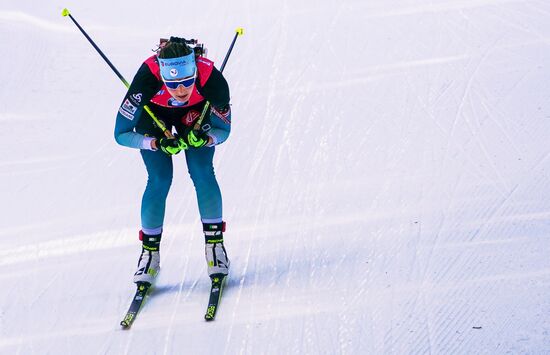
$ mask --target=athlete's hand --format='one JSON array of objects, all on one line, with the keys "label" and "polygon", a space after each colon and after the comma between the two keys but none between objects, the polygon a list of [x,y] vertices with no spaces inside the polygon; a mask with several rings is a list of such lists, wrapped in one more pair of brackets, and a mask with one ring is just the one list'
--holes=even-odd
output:
[{"label": "athlete's hand", "polygon": [[204,133],[198,130],[197,130],[192,129],[187,132],[185,142],[186,143],[190,146],[195,148],[199,148],[205,146],[209,141],[209,137]]},{"label": "athlete's hand", "polygon": [[184,140],[184,139],[177,137],[172,138],[162,138],[156,142],[158,147],[166,154],[170,156],[175,155],[183,150],[188,149],[188,146]]}]

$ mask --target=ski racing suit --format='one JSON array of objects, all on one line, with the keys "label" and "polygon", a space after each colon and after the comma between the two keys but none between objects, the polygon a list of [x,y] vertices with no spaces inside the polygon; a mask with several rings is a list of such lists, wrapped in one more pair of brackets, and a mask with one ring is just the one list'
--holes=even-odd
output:
[{"label": "ski racing suit", "polygon": [[173,126],[177,132],[183,135],[185,128],[193,125],[200,115],[207,99],[214,110],[203,119],[201,130],[213,139],[211,144],[200,148],[190,148],[184,151],[189,173],[194,185],[197,197],[200,216],[203,223],[222,223],[222,199],[221,192],[214,173],[213,160],[216,145],[223,143],[229,136],[231,125],[231,115],[229,105],[229,90],[227,82],[220,71],[214,67],[214,63],[203,57],[196,58],[197,77],[193,91],[187,103],[178,101],[169,94],[161,78],[157,56],[153,55],[144,62],[137,72],[118,110],[114,133],[115,139],[118,144],[132,148],[139,149],[148,174],[148,179],[141,206],[141,221],[143,231],[148,234],[161,234],[164,220],[166,200],[173,177],[172,157],[159,150],[154,151],[151,146],[152,139],[165,137],[163,133],[144,109],[144,105],[148,105],[151,110],[171,131]]}]

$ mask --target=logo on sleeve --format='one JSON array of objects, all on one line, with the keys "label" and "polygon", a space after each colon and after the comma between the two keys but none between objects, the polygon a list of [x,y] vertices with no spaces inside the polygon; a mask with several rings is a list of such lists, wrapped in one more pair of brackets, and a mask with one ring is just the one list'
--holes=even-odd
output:
[{"label": "logo on sleeve", "polygon": [[142,97],[142,93],[135,93],[137,94],[133,94],[132,96],[134,103],[138,104],[141,103]]},{"label": "logo on sleeve", "polygon": [[129,100],[130,99],[126,99],[123,104],[122,107],[122,109],[130,113],[131,114],[135,114],[137,110],[137,107],[132,104]]},{"label": "logo on sleeve", "polygon": [[134,115],[130,113],[123,109],[123,107],[120,107],[119,109],[119,113],[126,118],[130,120],[132,120],[134,119]]},{"label": "logo on sleeve", "polygon": [[134,120],[134,115],[137,111],[137,107],[131,103],[129,99],[126,99],[120,107],[119,109],[119,113],[126,118],[130,120]]}]

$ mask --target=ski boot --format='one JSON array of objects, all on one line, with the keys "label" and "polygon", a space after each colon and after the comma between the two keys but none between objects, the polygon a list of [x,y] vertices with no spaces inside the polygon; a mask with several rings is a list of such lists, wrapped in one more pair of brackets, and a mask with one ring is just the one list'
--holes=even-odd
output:
[{"label": "ski boot", "polygon": [[203,229],[205,236],[205,254],[207,265],[207,271],[211,279],[214,275],[219,276],[227,276],[230,263],[223,242],[223,233],[225,230],[225,222],[220,223],[203,223]]},{"label": "ski boot", "polygon": [[142,240],[142,251],[138,263],[137,271],[134,275],[134,283],[145,283],[152,284],[156,276],[160,270],[160,256],[159,252],[160,246],[160,242],[162,234],[152,235],[148,235],[141,231],[140,232],[140,240]]}]

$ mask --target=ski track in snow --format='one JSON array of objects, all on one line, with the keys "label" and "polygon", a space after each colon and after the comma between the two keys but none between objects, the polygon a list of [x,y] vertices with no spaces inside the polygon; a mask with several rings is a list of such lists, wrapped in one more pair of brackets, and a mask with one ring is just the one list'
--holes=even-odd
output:
[{"label": "ski track in snow", "polygon": [[203,322],[209,286],[194,190],[183,159],[175,158],[174,180],[168,201],[160,275],[130,332],[117,327],[134,291],[132,276],[138,254],[139,205],[146,179],[139,153],[117,146],[112,139],[113,119],[125,90],[73,25],[47,2],[34,5],[9,3],[0,6],[0,39],[15,52],[3,58],[2,74],[9,86],[0,91],[4,158],[0,163],[0,184],[4,202],[0,230],[4,243],[0,253],[1,279],[6,291],[0,297],[0,353],[13,354],[236,354],[543,354],[549,352],[550,271],[548,235],[550,150],[546,141],[550,120],[548,73],[550,34],[550,5],[544,1],[492,0],[409,0],[360,2],[348,0],[337,2],[245,2],[192,4],[166,3],[175,11],[200,14],[166,22],[163,16],[145,13],[137,4],[102,4],[66,4],[128,79],[147,55],[151,42],[185,25],[186,35],[203,37],[218,65],[227,47],[229,34],[238,26],[245,27],[224,73],[231,86],[234,128],[228,142],[216,149],[215,167],[224,197],[224,216],[228,223],[226,243],[232,267],[216,322]]}]

